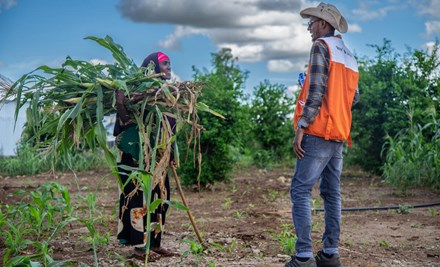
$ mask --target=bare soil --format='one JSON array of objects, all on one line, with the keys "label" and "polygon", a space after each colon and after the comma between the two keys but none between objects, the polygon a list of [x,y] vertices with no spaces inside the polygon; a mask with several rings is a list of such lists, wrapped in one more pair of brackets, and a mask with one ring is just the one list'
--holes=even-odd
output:
[{"label": "bare soil", "polygon": [[[162,258],[148,265],[153,266],[215,266],[283,266],[291,257],[284,254],[281,246],[276,237],[284,230],[283,225],[292,224],[289,189],[293,168],[285,167],[266,171],[254,168],[237,169],[230,182],[218,184],[204,188],[200,191],[189,188],[184,189],[187,202],[206,243],[215,242],[223,247],[208,246],[204,253],[197,257],[190,252],[187,257]],[[343,212],[340,252],[341,261],[346,266],[378,267],[387,266],[440,266],[440,205],[429,208],[419,208],[392,210]],[[39,175],[34,177],[0,177],[0,201],[11,205],[20,200],[12,193],[20,189],[33,190],[46,181],[54,181],[68,186],[77,210],[87,208],[83,202],[79,201],[78,195],[84,196],[90,192],[97,192],[97,213],[93,216],[102,217],[102,222],[96,224],[101,236],[109,236],[108,244],[98,246],[99,266],[124,266],[121,260],[116,257],[116,253],[127,259],[129,266],[144,266],[142,261],[130,258],[133,248],[121,245],[116,241],[117,219],[117,201],[118,192],[116,179],[105,170],[101,172],[92,171],[77,173],[77,182],[73,173]],[[440,201],[440,192],[424,189],[413,189],[405,195],[383,183],[379,178],[354,170],[345,170],[341,179],[341,186],[344,208],[415,205]],[[77,223],[70,223],[51,244],[54,260],[69,260],[93,266],[93,251],[85,238],[89,232],[84,225]],[[190,250],[189,245],[184,240],[196,241],[187,213],[173,208],[169,213],[162,242],[165,247],[176,250],[182,255]],[[313,216],[313,226],[312,234],[315,252],[321,249],[321,237],[324,227],[322,212],[315,212]],[[318,208],[322,206],[317,185],[313,191],[314,205]],[[173,180],[171,198],[180,199]],[[4,244],[0,239],[0,250],[4,250]],[[294,232],[293,225],[289,229]]]}]

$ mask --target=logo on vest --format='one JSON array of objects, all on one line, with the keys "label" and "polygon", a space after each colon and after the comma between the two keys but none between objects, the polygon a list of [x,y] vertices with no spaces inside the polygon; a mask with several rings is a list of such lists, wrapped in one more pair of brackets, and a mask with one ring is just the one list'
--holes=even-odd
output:
[{"label": "logo on vest", "polygon": [[351,53],[344,48],[345,47],[340,47],[336,45],[337,50],[341,51],[342,52],[346,55],[352,57]]}]

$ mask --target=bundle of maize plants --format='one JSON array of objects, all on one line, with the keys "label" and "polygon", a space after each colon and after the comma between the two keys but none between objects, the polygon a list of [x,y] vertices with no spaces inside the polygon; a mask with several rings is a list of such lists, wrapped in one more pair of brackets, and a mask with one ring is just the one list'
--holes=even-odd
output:
[{"label": "bundle of maize plants", "polygon": [[[129,108],[132,120],[137,126],[140,148],[137,172],[131,179],[137,179],[142,187],[149,205],[151,190],[158,184],[162,185],[170,164],[171,153],[174,153],[174,159],[179,165],[179,151],[175,140],[178,132],[183,128],[190,129],[185,135],[188,145],[193,144],[193,149],[198,149],[197,142],[203,126],[199,125],[198,111],[206,111],[221,117],[198,100],[204,84],[191,82],[179,82],[169,83],[161,79],[159,74],[154,73],[154,67],[151,63],[147,68],[137,67],[133,60],[128,58],[121,46],[113,42],[112,37],[99,38],[90,36],[85,38],[94,41],[112,53],[115,63],[95,65],[83,60],[77,60],[67,57],[61,67],[57,68],[42,66],[18,79],[5,93],[2,100],[15,98],[17,103],[15,116],[24,105],[29,104],[26,111],[27,123],[24,131],[29,142],[35,145],[43,155],[51,154],[68,159],[72,154],[82,150],[103,151],[108,165],[118,178],[116,162],[117,158],[106,139],[106,130],[103,123],[104,116],[116,113],[115,89],[123,91],[128,99],[141,99],[137,101],[130,101]],[[176,131],[171,130],[169,122],[170,117],[176,121]],[[200,165],[201,155],[198,150],[196,159]],[[124,184],[118,179],[121,189]],[[154,207],[161,203],[150,203]]]}]

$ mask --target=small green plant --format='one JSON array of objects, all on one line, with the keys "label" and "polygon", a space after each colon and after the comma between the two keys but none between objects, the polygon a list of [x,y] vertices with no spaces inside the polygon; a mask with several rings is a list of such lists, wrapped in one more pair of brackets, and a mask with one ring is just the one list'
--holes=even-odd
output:
[{"label": "small green plant", "polygon": [[405,206],[401,206],[395,211],[399,214],[408,214],[413,207],[409,205],[403,205]]},{"label": "small green plant", "polygon": [[382,248],[386,248],[390,247],[390,245],[387,241],[383,240],[379,243],[379,246]]},{"label": "small green plant", "polygon": [[110,233],[103,235],[98,231],[96,227],[96,223],[102,223],[102,218],[94,216],[97,214],[101,214],[96,208],[96,193],[89,193],[86,198],[81,199],[86,200],[87,204],[87,211],[82,210],[82,211],[86,218],[81,218],[79,221],[85,225],[89,232],[89,236],[86,238],[91,245],[94,255],[94,263],[95,267],[99,266],[98,265],[97,248],[100,245],[106,245],[109,243]]},{"label": "small green plant", "polygon": [[322,224],[322,220],[317,220],[316,222],[312,223],[312,230],[310,231],[315,232],[319,232]]},{"label": "small green plant", "polygon": [[230,197],[226,197],[224,200],[223,205],[222,203],[222,208],[225,209],[229,209],[231,206],[233,202],[231,198]]},{"label": "small green plant", "polygon": [[231,192],[232,191],[234,193],[238,191],[237,185],[236,184],[232,184]]},{"label": "small green plant", "polygon": [[195,258],[195,262],[196,266],[199,266],[200,261],[203,256],[203,252],[204,250],[202,244],[196,241],[190,240],[186,238],[181,241],[180,241],[179,245],[183,243],[185,243],[189,245],[189,246],[188,250],[184,251],[182,255],[183,258],[185,258],[189,256],[189,255],[193,255]]},{"label": "small green plant", "polygon": [[[15,194],[24,194],[22,202],[18,202],[17,205],[8,205],[0,206],[0,238],[4,240],[3,262],[4,266],[58,266],[71,263],[66,261],[64,262],[54,261],[51,256],[52,250],[49,245],[60,230],[70,223],[78,220],[71,217],[70,195],[65,187],[54,182],[44,184],[32,191],[19,191]],[[30,251],[32,251],[32,256],[28,256]]]},{"label": "small green plant", "polygon": [[317,209],[321,207],[321,201],[318,197],[318,199],[313,199],[312,198],[311,203],[313,214],[316,214],[317,212],[316,208]]},{"label": "small green plant", "polygon": [[262,196],[263,200],[263,204],[264,203],[266,204],[275,202],[278,198],[282,198],[283,197],[283,193],[272,189],[270,189],[267,193]]},{"label": "small green plant", "polygon": [[234,238],[231,243],[230,245],[226,245],[225,247],[227,251],[230,255],[233,255],[237,244],[237,240]]},{"label": "small green plant", "polygon": [[[429,211],[431,216],[434,217],[438,216],[437,215],[437,210],[434,208],[429,208],[428,211]],[[1,227],[1,223],[0,225]]]},{"label": "small green plant", "polygon": [[281,247],[283,252],[287,255],[294,255],[295,253],[295,245],[297,238],[295,234],[290,231],[293,227],[293,225],[291,224],[283,224],[280,226],[282,230],[281,233],[277,234],[275,238],[279,243]]},{"label": "small green plant", "polygon": [[236,219],[240,219],[244,216],[245,212],[243,211],[237,211],[239,210],[235,211],[234,215],[236,215],[234,216],[238,218]]}]

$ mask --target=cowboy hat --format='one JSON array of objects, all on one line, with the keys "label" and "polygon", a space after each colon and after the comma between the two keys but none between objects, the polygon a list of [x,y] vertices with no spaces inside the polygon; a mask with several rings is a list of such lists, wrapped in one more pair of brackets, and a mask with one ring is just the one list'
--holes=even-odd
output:
[{"label": "cowboy hat", "polygon": [[326,21],[338,31],[341,33],[346,33],[348,29],[348,25],[347,22],[336,7],[333,5],[321,2],[317,7],[306,8],[300,12],[301,18],[308,18],[312,16],[319,18]]}]

